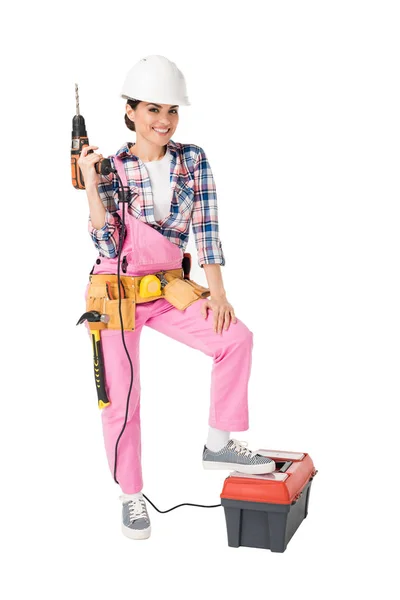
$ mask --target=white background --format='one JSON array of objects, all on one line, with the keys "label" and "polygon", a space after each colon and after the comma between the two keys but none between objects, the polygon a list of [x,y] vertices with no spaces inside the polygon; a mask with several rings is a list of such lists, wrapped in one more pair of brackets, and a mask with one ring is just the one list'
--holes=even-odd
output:
[{"label": "white background", "polygon": [[[305,599],[396,596],[395,552],[398,546],[398,423],[394,417],[399,400],[399,24],[398,3],[381,1],[189,2],[100,2],[14,3],[3,12],[2,59],[2,138],[3,328],[1,450],[2,461],[1,528],[3,598],[107,599],[132,597]],[[74,326],[84,310],[84,288],[97,254],[87,232],[88,206],[85,192],[72,188],[70,170],[71,131],[77,81],[90,142],[106,157],[135,136],[124,125],[125,102],[119,95],[126,73],[142,56],[161,53],[176,63],[185,75],[191,106],[180,108],[180,122],[173,140],[203,146],[210,161],[218,191],[220,235],[227,263],[222,269],[225,288],[237,315],[254,333],[253,367],[249,385],[250,430],[231,435],[257,448],[308,452],[318,471],[311,488],[309,513],[282,555],[261,549],[228,547],[223,508],[182,507],[163,515],[148,505],[153,535],[146,541],[127,540],[120,531],[120,491],[107,467],[94,382],[91,349],[84,326]],[[141,398],[144,492],[161,511],[184,502],[217,505],[227,472],[204,472],[200,459],[207,434],[211,359],[146,327],[141,340],[142,394]],[[206,285],[191,237],[192,279]]]}]

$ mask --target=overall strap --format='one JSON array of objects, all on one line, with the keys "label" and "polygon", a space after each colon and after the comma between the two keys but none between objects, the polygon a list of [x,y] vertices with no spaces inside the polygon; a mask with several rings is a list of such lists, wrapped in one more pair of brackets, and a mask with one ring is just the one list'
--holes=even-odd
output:
[{"label": "overall strap", "polygon": [[[125,211],[125,235],[123,243],[123,247],[125,250],[122,261],[122,271],[126,274],[127,268],[127,255],[130,251],[132,246],[131,218],[128,209],[129,203],[125,201],[124,213]],[[114,165],[121,179],[125,194],[125,199],[127,199],[129,195],[129,188],[128,184],[123,160],[121,158],[114,155],[112,157]],[[117,211],[122,222],[122,217],[123,203],[121,202]],[[118,190],[122,189],[121,188],[119,181],[114,174],[118,184]],[[120,198],[120,193],[118,195]]]}]

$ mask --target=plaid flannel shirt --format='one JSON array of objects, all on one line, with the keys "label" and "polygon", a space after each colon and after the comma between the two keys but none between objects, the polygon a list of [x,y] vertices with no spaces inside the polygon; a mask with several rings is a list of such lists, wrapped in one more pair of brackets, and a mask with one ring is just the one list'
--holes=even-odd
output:
[{"label": "plaid flannel shirt", "polygon": [[[214,179],[208,160],[203,149],[197,145],[174,142],[171,138],[167,145],[171,154],[170,179],[172,194],[170,214],[159,222],[155,220],[150,178],[143,162],[128,150],[134,143],[128,142],[117,151],[116,155],[122,158],[129,188],[128,209],[130,214],[153,227],[185,251],[189,236],[189,228],[191,222],[198,256],[198,266],[214,263],[224,265],[225,259],[219,235],[217,197]],[[121,219],[118,213],[118,193],[119,181],[114,173],[107,177],[101,175],[98,192],[106,211],[104,227],[97,229],[93,227],[89,216],[88,229],[95,246],[101,255],[111,258],[117,257],[121,231]],[[108,156],[114,167],[113,156]]]}]

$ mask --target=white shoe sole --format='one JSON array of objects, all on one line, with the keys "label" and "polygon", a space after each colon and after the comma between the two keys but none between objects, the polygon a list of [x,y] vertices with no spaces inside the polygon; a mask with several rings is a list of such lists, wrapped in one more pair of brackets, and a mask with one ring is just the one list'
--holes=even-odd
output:
[{"label": "white shoe sole", "polygon": [[122,523],[122,533],[127,537],[131,539],[146,539],[150,537],[151,531],[151,526],[145,529],[141,530],[133,530]]},{"label": "white shoe sole", "polygon": [[276,468],[275,462],[268,463],[263,465],[244,465],[233,463],[224,462],[208,461],[203,460],[202,463],[204,469],[213,470],[227,470],[236,471],[247,474],[264,474],[273,472]]}]

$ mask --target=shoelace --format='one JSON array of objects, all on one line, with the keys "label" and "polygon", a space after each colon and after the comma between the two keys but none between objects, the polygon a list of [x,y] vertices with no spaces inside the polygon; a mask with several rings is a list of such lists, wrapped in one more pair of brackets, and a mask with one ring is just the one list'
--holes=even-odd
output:
[{"label": "shoelace", "polygon": [[128,502],[128,506],[130,522],[132,523],[135,519],[142,518],[149,520],[145,502],[144,498],[128,499],[123,495],[119,498],[124,502]]},{"label": "shoelace", "polygon": [[245,447],[249,444],[245,441],[239,441],[235,439],[232,439],[230,448],[234,451],[238,453],[239,455],[251,458],[252,457],[257,453],[256,451],[252,451]]}]

